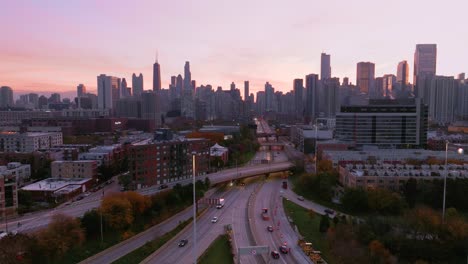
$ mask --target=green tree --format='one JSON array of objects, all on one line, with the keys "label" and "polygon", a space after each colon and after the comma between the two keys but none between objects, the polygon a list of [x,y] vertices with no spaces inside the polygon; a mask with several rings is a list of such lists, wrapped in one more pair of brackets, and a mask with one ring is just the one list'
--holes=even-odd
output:
[{"label": "green tree", "polygon": [[211,186],[211,182],[209,178],[207,177],[205,177],[204,184],[205,184],[205,188],[208,190]]},{"label": "green tree", "polygon": [[403,194],[410,208],[413,208],[415,205],[418,194],[417,184],[417,180],[413,178],[410,178],[405,184],[403,190]]},{"label": "green tree", "polygon": [[87,237],[92,237],[97,235],[100,231],[100,224],[101,216],[99,212],[95,209],[88,211],[81,218],[81,225],[84,229],[86,233]]},{"label": "green tree", "polygon": [[364,213],[368,211],[368,197],[367,193],[364,189],[360,188],[354,189],[356,188],[346,188],[344,193],[341,199],[342,204],[346,211],[348,211],[352,213]]},{"label": "green tree", "polygon": [[123,174],[118,177],[119,183],[121,185],[126,189],[128,189],[128,187],[131,183],[132,182],[132,178],[130,174]]},{"label": "green tree", "polygon": [[330,224],[329,217],[327,215],[322,215],[319,225],[319,231],[322,233],[328,232],[327,231],[330,226]]},{"label": "green tree", "polygon": [[404,204],[403,200],[399,194],[388,190],[382,189],[373,189],[368,191],[368,196],[369,208],[373,211],[378,212],[382,214],[397,214],[401,213],[405,205]]}]

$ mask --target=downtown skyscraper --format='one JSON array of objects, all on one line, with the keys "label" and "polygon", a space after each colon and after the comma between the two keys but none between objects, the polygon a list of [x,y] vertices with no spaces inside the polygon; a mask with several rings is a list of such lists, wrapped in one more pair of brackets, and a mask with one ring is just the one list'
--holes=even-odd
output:
[{"label": "downtown skyscraper", "polygon": [[417,78],[421,77],[436,76],[437,51],[437,44],[417,44],[414,56],[414,69],[413,84],[417,86]]},{"label": "downtown skyscraper", "polygon": [[331,64],[330,55],[325,53],[321,53],[321,69],[320,80],[323,80],[331,78]]},{"label": "downtown skyscraper", "polygon": [[190,65],[189,61],[186,61],[184,67],[184,90],[188,90],[191,89],[191,78]]},{"label": "downtown skyscraper", "polygon": [[153,91],[157,91],[161,90],[161,78],[160,69],[160,65],[158,62],[157,57],[156,60],[154,64],[153,65]]},{"label": "downtown skyscraper", "polygon": [[249,97],[249,81],[244,81],[244,101],[247,101]]},{"label": "downtown skyscraper", "polygon": [[359,89],[360,92],[368,95],[372,98],[375,94],[374,88],[375,74],[375,64],[371,62],[359,62],[357,65],[357,69],[356,84]]},{"label": "downtown skyscraper", "polygon": [[121,81],[120,78],[115,77],[111,76],[107,76],[104,74],[100,74],[102,75],[97,76],[98,104],[98,109],[115,109],[117,100],[120,98]]},{"label": "downtown skyscraper", "polygon": [[408,85],[409,79],[409,65],[407,61],[405,60],[400,62],[399,63],[397,69],[397,82],[401,84],[402,85]]},{"label": "downtown skyscraper", "polygon": [[132,93],[134,97],[140,97],[143,92],[144,88],[143,83],[143,76],[141,72],[137,77],[135,73],[133,73],[132,78]]}]

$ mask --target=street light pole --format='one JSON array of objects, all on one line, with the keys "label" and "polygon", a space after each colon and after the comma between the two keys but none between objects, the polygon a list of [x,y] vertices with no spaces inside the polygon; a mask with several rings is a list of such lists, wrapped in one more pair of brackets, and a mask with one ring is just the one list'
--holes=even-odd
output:
[{"label": "street light pole", "polygon": [[315,158],[315,175],[317,175],[317,138],[318,134],[317,119],[315,121],[315,147],[314,145],[315,149],[315,154],[314,152]]},{"label": "street light pole", "polygon": [[[101,244],[103,244],[103,222],[102,211],[100,214],[100,229],[101,233],[100,231],[101,235]],[[104,189],[103,187],[102,198],[103,200],[104,198]]]},{"label": "street light pole", "polygon": [[193,231],[194,245],[193,252],[194,264],[198,263],[197,262],[197,250],[196,228],[196,192],[195,185],[196,183],[195,178],[196,152],[192,152],[192,168],[193,188],[193,222],[194,220]]},{"label": "street light pole", "polygon": [[447,166],[448,160],[448,148],[449,142],[447,139],[446,143],[445,160],[445,166],[444,181],[443,198],[442,218],[442,223],[444,223],[445,219],[445,212],[446,194],[446,180],[448,172]]}]

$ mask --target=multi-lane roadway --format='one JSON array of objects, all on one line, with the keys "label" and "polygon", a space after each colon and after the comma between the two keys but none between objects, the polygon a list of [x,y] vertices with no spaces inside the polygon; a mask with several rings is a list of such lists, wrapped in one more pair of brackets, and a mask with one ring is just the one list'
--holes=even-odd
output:
[{"label": "multi-lane roadway", "polygon": [[[246,186],[232,186],[223,196],[226,202],[225,206],[219,210],[214,207],[209,208],[203,213],[201,217],[197,218],[197,244],[196,249],[197,258],[201,255],[218,236],[224,234],[226,225],[231,224],[233,228],[235,243],[237,245],[244,245],[244,243],[249,243],[246,233],[246,225],[245,212],[249,195],[253,190],[256,184],[250,184]],[[143,263],[173,264],[174,263],[193,263],[193,249],[194,245],[193,230],[192,224],[180,233],[173,239],[142,262]],[[182,247],[178,246],[179,241],[183,239],[187,239],[188,243]],[[218,217],[218,221],[215,223],[212,222],[213,217]],[[257,262],[248,262],[252,264]]]}]

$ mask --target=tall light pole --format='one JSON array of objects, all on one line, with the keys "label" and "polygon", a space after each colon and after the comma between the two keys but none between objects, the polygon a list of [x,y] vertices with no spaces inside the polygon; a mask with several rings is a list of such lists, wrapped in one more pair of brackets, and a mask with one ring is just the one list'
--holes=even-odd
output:
[{"label": "tall light pole", "polygon": [[193,228],[193,237],[194,239],[193,244],[194,242],[193,252],[194,264],[198,263],[197,262],[197,249],[196,226],[196,192],[195,183],[196,185],[195,176],[196,156],[196,151],[192,152],[192,168],[193,188],[193,219],[194,223]]},{"label": "tall light pole", "polygon": [[313,151],[315,151],[314,156],[315,154],[315,175],[317,175],[317,148],[318,132],[317,119],[315,119],[315,147],[314,145],[315,150]]},{"label": "tall light pole", "polygon": [[[100,229],[101,233],[100,231],[101,235],[101,244],[103,244],[103,221],[102,212],[100,212]],[[104,198],[104,189],[103,187],[102,196],[102,201]]]},{"label": "tall light pole", "polygon": [[[445,160],[445,167],[444,180],[443,199],[442,218],[442,223],[446,222],[445,221],[445,213],[446,195],[446,182],[448,174],[448,150],[449,144],[450,144],[448,140],[446,140]],[[459,153],[457,154],[463,154],[464,151],[463,148],[458,148],[457,152]]]},{"label": "tall light pole", "polygon": [[445,159],[445,166],[444,181],[443,198],[442,218],[442,220],[443,224],[445,220],[445,212],[446,194],[446,180],[448,172],[447,164],[448,162],[448,148],[449,142],[450,141],[446,140],[446,144]]}]

